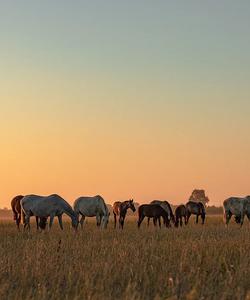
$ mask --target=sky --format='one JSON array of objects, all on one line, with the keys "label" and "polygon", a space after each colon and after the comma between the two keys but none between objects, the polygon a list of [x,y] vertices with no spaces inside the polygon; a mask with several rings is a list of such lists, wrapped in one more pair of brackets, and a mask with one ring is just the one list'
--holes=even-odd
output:
[{"label": "sky", "polygon": [[10,207],[10,201],[17,194],[59,194],[72,204],[78,196],[101,194],[107,203],[132,198],[141,204],[156,199],[167,200],[174,204],[185,203],[194,188],[205,189],[212,205],[219,205],[229,196],[247,196],[250,191],[250,2],[225,0],[217,1],[158,1],[137,0],[73,1],[60,0],[24,1],[2,0],[0,4],[0,136],[0,207]]}]

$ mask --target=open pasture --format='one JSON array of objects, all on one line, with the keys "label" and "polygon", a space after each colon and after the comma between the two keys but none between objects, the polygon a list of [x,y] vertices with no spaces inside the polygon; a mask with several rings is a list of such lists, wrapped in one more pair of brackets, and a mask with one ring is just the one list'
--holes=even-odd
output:
[{"label": "open pasture", "polygon": [[0,299],[250,299],[250,240],[249,223],[246,219],[242,228],[231,222],[227,230],[224,225],[221,216],[208,216],[205,225],[195,225],[193,216],[188,227],[165,229],[156,229],[151,225],[148,229],[144,221],[140,230],[136,229],[136,217],[128,217],[123,231],[113,229],[113,220],[109,224],[107,230],[101,230],[96,227],[94,220],[88,220],[84,229],[75,234],[68,223],[66,224],[63,232],[56,223],[50,232],[37,233],[33,223],[31,232],[17,232],[14,221],[0,221]]}]

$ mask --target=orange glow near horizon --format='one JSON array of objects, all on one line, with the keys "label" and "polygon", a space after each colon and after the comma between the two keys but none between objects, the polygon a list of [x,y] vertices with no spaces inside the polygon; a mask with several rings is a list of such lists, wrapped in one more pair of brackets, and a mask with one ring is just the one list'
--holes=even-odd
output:
[{"label": "orange glow near horizon", "polygon": [[101,194],[110,205],[117,200],[132,198],[139,203],[146,203],[154,199],[165,199],[174,204],[185,203],[194,189],[205,189],[211,205],[221,205],[224,199],[230,196],[245,196],[250,194],[250,141],[249,126],[250,104],[249,17],[250,3],[233,3],[224,0],[217,3],[177,2],[108,1],[96,3],[81,1],[73,3],[62,0],[54,2],[49,1],[22,3],[13,3],[6,1],[0,3],[1,45],[0,134],[0,207],[10,207],[10,201],[15,195],[32,193],[44,195],[58,193],[71,204],[79,196]]}]

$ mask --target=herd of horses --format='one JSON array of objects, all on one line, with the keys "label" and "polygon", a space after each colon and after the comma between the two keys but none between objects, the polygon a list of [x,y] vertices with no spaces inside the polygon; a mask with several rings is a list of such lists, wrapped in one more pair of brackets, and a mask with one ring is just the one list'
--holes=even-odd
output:
[{"label": "herd of horses", "polygon": [[[21,221],[23,221],[24,229],[30,229],[30,217],[34,216],[36,219],[36,223],[37,229],[45,230],[48,223],[49,230],[51,228],[55,217],[57,217],[61,229],[63,229],[62,215],[65,214],[71,219],[72,227],[76,229],[80,223],[82,228],[86,217],[96,217],[96,223],[98,227],[105,228],[107,227],[109,221],[110,213],[107,205],[102,197],[98,195],[93,197],[81,197],[75,200],[72,208],[70,204],[57,194],[53,194],[49,196],[28,195],[26,196],[18,195],[12,199],[11,204],[14,219],[19,230],[20,228]],[[138,209],[138,229],[146,216],[149,226],[151,218],[155,227],[158,223],[160,228],[162,219],[164,226],[171,227],[171,223],[177,227],[188,223],[189,219],[192,214],[196,215],[196,224],[200,215],[204,225],[206,212],[204,206],[200,201],[199,203],[190,201],[185,205],[181,205],[177,207],[174,214],[170,204],[166,201],[155,200],[148,204],[140,205]],[[118,201],[113,204],[114,226],[116,228],[118,220],[119,228],[123,229],[128,209],[131,209],[134,213],[136,210],[133,199],[123,201]]]},{"label": "herd of horses", "polygon": [[[36,219],[36,225],[38,230],[45,230],[48,223],[48,228],[51,229],[55,217],[57,217],[61,229],[63,229],[62,215],[65,214],[69,216],[73,228],[77,229],[80,222],[82,228],[86,217],[96,217],[97,227],[106,228],[109,221],[110,213],[107,205],[102,197],[98,195],[93,197],[81,197],[75,200],[72,208],[70,204],[57,194],[53,194],[49,196],[27,195],[26,196],[18,195],[12,199],[11,204],[14,219],[19,230],[21,221],[23,221],[24,229],[30,229],[30,217],[34,216]],[[165,227],[171,227],[171,223],[175,227],[187,225],[192,214],[196,216],[196,224],[201,216],[202,224],[205,224],[206,212],[205,207],[202,202],[189,201],[184,205],[180,205],[176,208],[174,213],[168,201],[153,200],[150,204],[143,204],[138,207],[138,218],[137,225],[139,229],[141,224],[146,217],[149,225],[152,218],[154,226],[161,225],[161,219]],[[235,217],[235,221],[242,226],[245,215],[250,219],[250,195],[243,198],[235,197],[228,198],[223,202],[224,218],[227,226],[233,214]],[[118,201],[113,204],[114,226],[116,228],[118,219],[119,228],[123,229],[128,209],[131,209],[134,213],[136,210],[133,199],[122,202]]]}]

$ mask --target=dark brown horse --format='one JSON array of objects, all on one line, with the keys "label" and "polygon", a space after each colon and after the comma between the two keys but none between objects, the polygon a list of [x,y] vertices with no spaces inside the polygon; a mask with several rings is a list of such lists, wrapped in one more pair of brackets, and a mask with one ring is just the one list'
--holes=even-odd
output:
[{"label": "dark brown horse", "polygon": [[157,220],[161,217],[163,218],[165,226],[170,226],[169,215],[166,210],[159,205],[155,204],[143,204],[145,205],[141,205],[138,210],[138,227],[139,229],[142,222],[145,217],[152,218],[153,218],[154,224],[156,227]]},{"label": "dark brown horse", "polygon": [[[22,200],[24,196],[23,195],[19,195],[15,197],[14,197],[11,202],[11,209],[12,207],[14,221],[16,221],[16,223],[18,230],[20,229],[20,225],[22,213],[21,204],[21,200]],[[40,228],[44,230],[46,227],[47,222],[47,218],[40,218],[40,220],[37,216],[36,219],[37,230]]]},{"label": "dark brown horse", "polygon": [[184,223],[187,224],[187,213],[185,205],[180,205],[176,208],[175,213],[175,225],[177,228],[180,224],[181,227],[183,224],[183,217],[184,219]]},{"label": "dark brown horse", "polygon": [[196,215],[196,224],[198,224],[198,220],[199,216],[201,216],[202,222],[202,224],[204,224],[206,215],[205,208],[202,202],[197,202],[189,201],[188,203],[187,201],[186,208],[187,220],[186,222],[187,224],[191,215],[192,214]]},{"label": "dark brown horse", "polygon": [[[175,217],[173,213],[172,209],[168,201],[154,200],[149,203],[151,204],[160,205],[168,214],[169,217],[173,224],[175,224]],[[154,225],[158,222],[156,221],[158,220],[159,225],[161,228],[161,218],[159,217],[160,218],[156,219],[153,219]],[[149,227],[150,220],[149,216],[148,219],[148,225]],[[170,223],[169,224],[170,226]]]},{"label": "dark brown horse", "polygon": [[119,228],[123,229],[124,225],[125,218],[127,213],[127,210],[130,208],[134,213],[136,210],[136,209],[134,205],[133,199],[122,202],[118,201],[113,204],[114,223],[114,228],[116,228],[117,218],[118,215],[119,219]]}]

